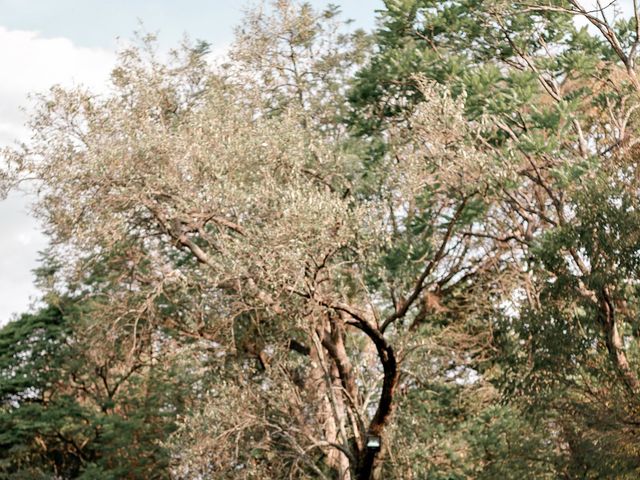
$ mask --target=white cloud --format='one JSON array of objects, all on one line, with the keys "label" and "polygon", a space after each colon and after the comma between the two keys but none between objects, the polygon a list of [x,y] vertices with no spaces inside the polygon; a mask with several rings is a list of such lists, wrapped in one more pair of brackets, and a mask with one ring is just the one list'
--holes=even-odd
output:
[{"label": "white cloud", "polygon": [[[115,62],[115,53],[104,49],[85,48],[74,45],[70,40],[63,38],[44,38],[36,32],[12,30],[0,26],[0,63],[4,72],[0,77],[0,146],[5,146],[17,140],[26,140],[29,132],[24,125],[28,116],[23,109],[29,112],[28,94],[46,92],[53,84],[60,84],[65,86],[84,85],[95,91],[104,90],[108,84],[109,74]],[[0,204],[0,308],[0,324],[6,322],[12,314],[24,312],[37,295],[31,270],[37,266],[38,252],[45,248],[46,240],[37,223],[27,212],[32,198],[19,192],[15,192]]]},{"label": "white cloud", "polygon": [[22,127],[26,117],[20,109],[26,107],[28,94],[44,92],[55,84],[70,86],[83,84],[94,89],[103,89],[115,60],[115,53],[102,49],[84,48],[76,46],[69,40],[64,38],[42,38],[37,32],[10,30],[0,26],[0,64],[4,70],[0,78],[0,142],[5,143],[12,141],[16,136],[23,136],[27,131]]}]

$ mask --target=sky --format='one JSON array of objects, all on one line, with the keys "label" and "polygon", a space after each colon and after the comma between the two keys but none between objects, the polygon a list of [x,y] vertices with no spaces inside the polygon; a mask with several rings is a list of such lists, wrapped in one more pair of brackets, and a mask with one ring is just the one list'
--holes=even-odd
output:
[{"label": "sky", "polygon": [[[0,148],[28,138],[28,131],[24,125],[28,116],[30,102],[27,98],[30,93],[44,92],[54,84],[87,86],[96,92],[106,88],[110,72],[115,62],[117,50],[138,31],[157,34],[161,48],[167,49],[177,45],[186,35],[193,39],[202,39],[211,43],[213,51],[224,51],[233,40],[233,28],[240,22],[245,7],[258,3],[239,0],[109,0],[0,0],[0,63],[3,72],[0,76]],[[28,212],[34,196],[23,192],[14,192],[0,204],[0,326],[15,315],[28,311],[40,295],[34,285],[33,269],[37,267],[39,254],[48,245],[38,223]],[[375,10],[382,7],[382,0],[332,0],[341,7],[346,18],[354,19],[356,28],[372,29],[375,23]],[[311,0],[314,6],[320,8],[329,3],[323,0]]]}]

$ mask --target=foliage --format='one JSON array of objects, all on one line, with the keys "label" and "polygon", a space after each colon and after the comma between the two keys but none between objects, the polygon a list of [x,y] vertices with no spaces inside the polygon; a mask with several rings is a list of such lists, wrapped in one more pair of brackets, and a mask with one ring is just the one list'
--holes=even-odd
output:
[{"label": "foliage", "polygon": [[3,478],[168,478],[169,452],[156,441],[173,431],[176,417],[182,409],[186,385],[178,380],[167,356],[153,358],[140,352],[135,359],[128,359],[123,338],[101,345],[91,345],[91,341],[82,334],[89,328],[86,324],[87,307],[80,301],[67,300],[56,306],[48,306],[33,314],[26,314],[5,326],[0,333],[1,342],[0,387],[1,402],[0,422],[2,426],[0,472]]},{"label": "foliage", "polygon": [[[225,65],[208,65],[204,44],[186,45],[161,62],[151,39],[121,53],[110,94],[100,97],[82,90],[51,89],[32,120],[33,142],[6,154],[13,175],[35,177],[41,182],[37,210],[55,246],[40,280],[52,306],[4,328],[1,365],[7,473],[30,467],[65,477],[284,478],[636,478],[638,473],[638,328],[639,220],[637,161],[638,83],[635,62],[640,36],[636,19],[611,18],[605,7],[587,11],[578,1],[386,0],[374,37],[349,29],[334,6],[319,12],[307,5],[283,0],[248,12]],[[383,439],[380,453],[366,448],[371,436]],[[576,27],[575,16],[583,17],[592,27]],[[54,307],[70,291],[76,300]]]}]

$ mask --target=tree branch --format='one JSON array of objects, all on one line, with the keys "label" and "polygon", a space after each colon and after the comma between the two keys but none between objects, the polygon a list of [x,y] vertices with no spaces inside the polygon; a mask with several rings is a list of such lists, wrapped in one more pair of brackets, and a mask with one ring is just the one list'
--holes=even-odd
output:
[{"label": "tree branch", "polygon": [[426,266],[421,274],[416,281],[411,293],[406,299],[400,301],[399,306],[396,311],[384,320],[380,329],[381,333],[384,333],[387,327],[397,320],[404,317],[410,308],[417,299],[424,288],[425,281],[443,256],[447,245],[453,233],[455,227],[468,201],[469,197],[465,197],[457,209],[447,228],[438,250],[432,260]]}]

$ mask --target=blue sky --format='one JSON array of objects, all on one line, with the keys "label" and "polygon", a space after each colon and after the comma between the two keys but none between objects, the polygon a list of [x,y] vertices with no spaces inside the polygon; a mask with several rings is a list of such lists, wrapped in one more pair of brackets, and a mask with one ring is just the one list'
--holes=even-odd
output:
[{"label": "blue sky", "polygon": [[[132,38],[133,32],[140,29],[141,21],[145,32],[158,33],[160,45],[165,49],[177,45],[186,33],[191,38],[209,41],[214,51],[224,50],[233,40],[233,28],[241,21],[244,8],[258,1],[232,0],[183,0],[179,1],[159,0],[0,0],[0,65],[4,66],[0,80],[0,147],[8,145],[17,139],[26,140],[29,134],[24,126],[29,108],[28,93],[45,91],[56,82],[65,85],[82,84],[98,91],[106,86],[110,71],[114,64],[119,41]],[[34,286],[32,270],[37,266],[38,252],[46,248],[46,240],[37,222],[28,212],[33,196],[15,191],[0,206],[0,326],[14,314],[25,312],[39,296]],[[375,10],[382,8],[383,0],[333,0],[342,10],[346,18],[354,19],[356,28],[372,29],[375,23]],[[322,0],[310,0],[315,7],[322,8],[329,2]]]},{"label": "blue sky", "polygon": [[[208,40],[215,45],[224,45],[231,41],[233,28],[239,21],[246,6],[258,3],[239,0],[183,0],[179,1],[159,0],[83,0],[0,0],[0,24],[11,29],[38,31],[43,37],[63,37],[72,40],[75,45],[94,48],[116,48],[116,37],[126,38],[139,27],[139,20],[143,21],[145,28],[151,32],[159,31],[161,40],[165,44],[179,40],[186,31],[193,38]],[[382,7],[382,0],[333,0],[342,10],[345,16],[355,20],[358,26],[369,29],[374,25],[375,10]],[[322,0],[313,0],[309,2],[319,9],[329,3]]]}]

